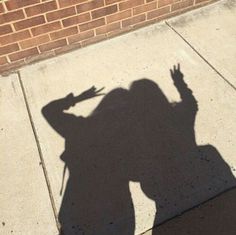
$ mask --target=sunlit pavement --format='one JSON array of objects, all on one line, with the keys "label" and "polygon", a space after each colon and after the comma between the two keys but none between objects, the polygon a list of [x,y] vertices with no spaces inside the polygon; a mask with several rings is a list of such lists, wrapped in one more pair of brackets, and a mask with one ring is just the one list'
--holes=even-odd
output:
[{"label": "sunlit pavement", "polygon": [[[0,79],[0,180],[0,234],[39,235],[58,234],[58,225],[57,217],[63,197],[60,193],[64,164],[59,158],[65,148],[64,139],[52,129],[42,115],[41,108],[53,100],[62,98],[72,92],[76,95],[93,86],[99,88],[104,87],[106,93],[117,87],[128,88],[133,81],[143,78],[148,78],[157,83],[170,102],[180,102],[180,97],[171,79],[169,70],[179,62],[185,80],[198,103],[198,110],[195,123],[195,134],[197,145],[211,145],[215,147],[235,177],[236,175],[236,149],[235,145],[236,131],[236,1],[221,1],[208,6],[148,27],[68,53],[64,55],[21,68],[19,72]],[[230,183],[220,185],[221,192],[227,191],[218,198],[208,202],[200,207],[187,212],[182,216],[159,226],[153,233],[164,234],[235,234],[231,231],[236,231],[235,224],[231,223],[235,217],[235,190],[226,191],[236,185]],[[156,210],[155,203],[147,197],[141,188],[140,183],[130,181],[129,185],[135,209],[135,233],[140,234],[152,228]],[[190,196],[187,204],[178,197],[179,203],[177,208],[169,206],[159,219],[161,223],[186,211],[219,194],[205,190],[194,181],[194,186],[198,188],[198,197]],[[101,96],[72,107],[69,112],[79,115],[88,116],[103,98]],[[173,187],[168,194],[178,195]],[[68,177],[68,171],[66,171],[65,184]]]}]

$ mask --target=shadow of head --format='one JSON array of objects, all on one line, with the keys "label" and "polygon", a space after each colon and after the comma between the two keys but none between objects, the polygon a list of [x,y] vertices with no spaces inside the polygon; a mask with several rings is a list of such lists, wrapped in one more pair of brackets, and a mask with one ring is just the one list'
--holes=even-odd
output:
[{"label": "shadow of head", "polygon": [[94,110],[87,118],[79,117],[63,112],[66,107],[81,101],[84,96],[92,98],[97,95],[93,88],[76,97],[67,97],[53,101],[43,108],[43,115],[54,129],[65,138],[65,150],[61,158],[69,169],[70,176],[66,186],[60,210],[59,217],[63,230],[71,234],[119,234],[134,235],[135,219],[133,202],[129,188],[129,181],[139,182],[145,195],[155,201],[157,212],[154,224],[157,224],[219,193],[235,184],[235,180],[228,166],[218,152],[213,146],[197,146],[195,139],[194,122],[198,110],[197,102],[192,93],[183,79],[183,73],[176,72],[172,74],[172,78],[181,98],[181,102],[174,106],[170,103],[163,92],[155,82],[145,78],[133,82],[129,89],[117,88],[108,93]]}]

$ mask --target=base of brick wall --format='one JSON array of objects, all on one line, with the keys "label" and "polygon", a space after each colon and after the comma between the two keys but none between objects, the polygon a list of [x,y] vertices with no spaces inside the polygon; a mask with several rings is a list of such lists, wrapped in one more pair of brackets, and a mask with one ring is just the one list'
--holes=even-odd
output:
[{"label": "base of brick wall", "polygon": [[[37,0],[22,1],[10,0],[0,4],[0,74],[4,76],[16,71],[21,67],[25,65],[30,64],[49,58],[108,39],[169,18],[179,15],[183,13],[210,4],[218,0],[124,0],[99,0],[95,1],[77,0],[51,0],[53,1]],[[25,15],[31,18],[25,19]],[[42,13],[49,10],[49,13]],[[85,2],[80,4],[77,2]],[[81,24],[83,21],[87,22]]]}]

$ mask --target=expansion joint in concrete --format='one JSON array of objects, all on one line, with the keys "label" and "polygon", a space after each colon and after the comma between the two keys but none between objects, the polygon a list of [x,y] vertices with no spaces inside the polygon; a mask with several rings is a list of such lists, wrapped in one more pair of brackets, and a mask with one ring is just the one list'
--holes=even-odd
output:
[{"label": "expansion joint in concrete", "polygon": [[58,230],[60,230],[60,224],[58,220],[56,207],[55,204],[49,179],[45,163],[42,152],[38,137],[35,126],[30,109],[25,90],[23,82],[21,78],[21,76],[20,71],[17,71],[17,73],[20,85],[23,95],[24,100],[26,107],[28,115],[32,129],[33,133],[36,143],[40,159],[43,170],[43,171],[47,186],[50,199],[54,215],[56,223]]},{"label": "expansion joint in concrete", "polygon": [[236,87],[216,69],[209,61],[192,46],[179,32],[166,21],[165,20],[166,25],[181,38],[184,42],[188,44],[188,45],[196,54],[216,72],[224,81],[236,91]]}]

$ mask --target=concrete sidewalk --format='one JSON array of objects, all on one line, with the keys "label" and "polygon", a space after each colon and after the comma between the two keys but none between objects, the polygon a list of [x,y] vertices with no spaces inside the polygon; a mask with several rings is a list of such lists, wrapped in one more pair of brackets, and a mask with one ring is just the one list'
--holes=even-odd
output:
[{"label": "concrete sidewalk", "polygon": [[236,194],[236,189],[232,189],[218,196],[212,200],[210,200],[199,206],[184,213],[183,215],[175,217],[174,219],[170,220],[159,226],[145,233],[145,235],[170,235],[174,234],[189,235],[208,234],[221,235],[227,234],[228,235],[234,235],[236,230],[236,223],[235,225],[236,216],[235,212],[236,208],[235,198]]},{"label": "concrete sidewalk", "polygon": [[[198,110],[194,127],[197,146],[213,146],[229,170],[228,174],[236,175],[236,149],[235,144],[236,130],[236,1],[231,0],[219,2],[206,7],[136,31],[54,58],[22,68],[16,73],[0,79],[0,147],[1,151],[0,178],[0,234],[6,235],[10,234],[35,235],[58,234],[58,223],[57,218],[63,198],[60,192],[64,163],[59,159],[65,148],[65,140],[51,128],[42,115],[41,110],[48,103],[59,98],[63,98],[71,92],[77,95],[93,86],[99,88],[104,86],[106,93],[118,87],[128,88],[132,82],[142,78],[147,78],[157,83],[170,102],[181,102],[180,96],[170,78],[169,69],[179,62],[184,79],[198,103]],[[164,207],[157,211],[158,223],[161,223],[235,186],[236,182],[208,174],[212,177],[209,185],[204,185],[201,180],[193,179],[191,183],[189,176],[181,176],[169,173],[175,181],[175,185],[163,193],[169,200],[169,205],[156,194],[152,200],[143,192],[142,186],[138,180],[128,182],[135,210],[135,234],[140,234],[152,228],[156,212],[156,202]],[[86,117],[92,112],[103,98],[97,97],[75,106],[67,112]],[[121,223],[113,233],[94,232],[94,234],[125,234],[122,230],[122,223],[129,223],[129,217],[125,214],[121,219]],[[188,234],[188,229],[178,233],[180,227],[173,225],[171,234]],[[214,170],[214,161],[209,161],[208,168]],[[157,184],[159,179],[153,178],[153,185]],[[72,229],[68,234],[80,234]],[[184,224],[187,213],[180,223]],[[168,225],[163,232],[167,235]],[[67,170],[65,184],[69,176]],[[95,177],[91,171],[91,178]],[[199,212],[205,214],[207,210]]]}]

